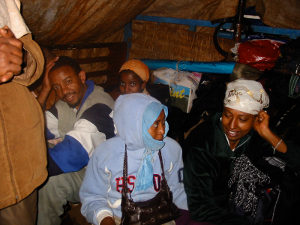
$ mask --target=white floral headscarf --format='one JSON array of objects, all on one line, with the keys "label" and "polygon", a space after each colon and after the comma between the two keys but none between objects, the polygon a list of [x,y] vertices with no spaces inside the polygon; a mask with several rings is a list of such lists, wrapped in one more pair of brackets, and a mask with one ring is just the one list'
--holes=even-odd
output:
[{"label": "white floral headscarf", "polygon": [[246,80],[242,78],[237,80],[236,80],[227,84],[227,88],[224,101],[224,107],[226,107],[237,110],[254,115],[256,115],[264,108],[269,107],[269,97],[265,91],[263,87],[259,82],[251,80]]}]

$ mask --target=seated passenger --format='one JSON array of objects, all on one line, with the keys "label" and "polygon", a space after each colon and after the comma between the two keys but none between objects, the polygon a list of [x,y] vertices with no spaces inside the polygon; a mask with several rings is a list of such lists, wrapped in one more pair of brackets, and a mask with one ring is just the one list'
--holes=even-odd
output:
[{"label": "seated passenger", "polygon": [[[223,113],[218,113],[213,117],[211,121],[206,121],[193,130],[186,140],[184,148],[190,150],[185,162],[184,177],[185,190],[187,194],[188,204],[192,219],[199,222],[210,222],[216,224],[228,224],[232,225],[251,224],[248,220],[228,211],[229,182],[235,165],[236,158],[247,152],[254,154],[275,156],[284,160],[288,169],[295,170],[300,161],[300,148],[285,140],[283,140],[269,129],[269,115],[261,109],[268,107],[269,103],[269,98],[262,86],[259,82],[241,79],[239,79],[228,84],[225,96]],[[236,171],[240,175],[242,171]],[[251,176],[246,178],[250,180]]]},{"label": "seated passenger", "polygon": [[121,94],[142,93],[149,94],[146,90],[146,84],[149,79],[149,69],[146,64],[145,64],[139,60],[133,59],[124,63],[121,68],[119,72],[119,87]]},{"label": "seated passenger", "polygon": [[[68,201],[73,202],[79,202],[79,191],[88,161],[96,146],[115,135],[113,122],[111,117],[114,104],[113,99],[100,87],[95,85],[93,81],[86,81],[86,75],[75,60],[69,57],[61,56],[52,61],[52,67],[48,64],[45,73],[49,73],[49,75],[45,74],[45,79],[50,79],[46,82],[43,82],[43,89],[50,85],[50,88],[45,89],[50,92],[52,88],[60,99],[45,113],[47,129],[47,139],[53,141],[49,144],[48,153],[48,165],[49,179],[39,191],[38,210],[38,225],[57,225],[61,224],[61,220],[60,216],[64,211],[63,207]],[[46,92],[45,96],[48,96]]]},{"label": "seated passenger", "polygon": [[124,184],[123,173],[123,166],[125,150],[127,145],[128,165],[128,188],[130,189],[132,200],[141,202],[146,201],[154,197],[161,189],[162,169],[159,157],[159,150],[161,150],[162,159],[164,168],[164,174],[171,191],[173,192],[173,202],[181,209],[187,209],[186,195],[184,191],[182,174],[183,166],[181,153],[181,149],[177,142],[166,136],[168,129],[168,125],[165,120],[167,116],[167,108],[151,96],[139,93],[120,96],[116,101],[114,113],[114,121],[119,135],[99,145],[90,160],[80,191],[80,196],[82,204],[82,213],[90,223],[103,225],[108,224],[120,224],[122,215],[121,208],[122,189]]}]

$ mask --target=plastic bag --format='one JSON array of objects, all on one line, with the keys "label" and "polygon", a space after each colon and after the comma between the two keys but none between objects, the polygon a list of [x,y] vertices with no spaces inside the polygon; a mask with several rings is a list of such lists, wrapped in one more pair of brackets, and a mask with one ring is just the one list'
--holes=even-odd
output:
[{"label": "plastic bag", "polygon": [[276,61],[280,54],[279,46],[285,43],[284,41],[274,40],[255,36],[253,40],[249,39],[240,43],[236,44],[235,50],[231,50],[237,54],[236,62],[243,63],[249,65],[261,71],[273,68],[275,65]]}]

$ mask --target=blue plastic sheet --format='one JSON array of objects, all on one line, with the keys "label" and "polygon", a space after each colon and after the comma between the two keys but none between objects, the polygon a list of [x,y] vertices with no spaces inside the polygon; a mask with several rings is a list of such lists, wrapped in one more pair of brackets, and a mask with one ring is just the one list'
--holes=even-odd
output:
[{"label": "blue plastic sheet", "polygon": [[234,62],[203,62],[187,61],[165,60],[158,60],[144,59],[140,61],[143,61],[149,68],[150,69],[155,70],[161,68],[169,68],[177,70],[194,72],[209,73],[228,74],[232,74],[233,70],[234,67],[236,63]]}]

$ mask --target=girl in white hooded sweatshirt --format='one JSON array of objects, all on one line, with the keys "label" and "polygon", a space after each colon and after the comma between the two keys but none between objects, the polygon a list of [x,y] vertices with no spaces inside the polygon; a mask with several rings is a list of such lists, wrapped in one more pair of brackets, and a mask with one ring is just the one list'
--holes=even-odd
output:
[{"label": "girl in white hooded sweatshirt", "polygon": [[137,202],[146,201],[154,197],[159,192],[162,171],[157,151],[161,148],[165,177],[170,188],[173,193],[173,202],[178,208],[187,210],[187,202],[183,184],[183,172],[182,153],[181,148],[176,141],[166,136],[168,129],[168,125],[166,121],[167,113],[167,108],[154,98],[148,95],[137,93],[120,96],[115,103],[114,116],[114,122],[117,128],[118,132],[117,136],[106,141],[97,147],[88,164],[86,172],[82,186],[80,190],[80,196],[82,204],[82,213],[90,223],[103,225],[112,224],[119,224],[122,216],[121,208],[121,204],[123,181],[123,167],[125,148],[127,144],[128,166],[128,186],[130,190],[133,201]]}]

